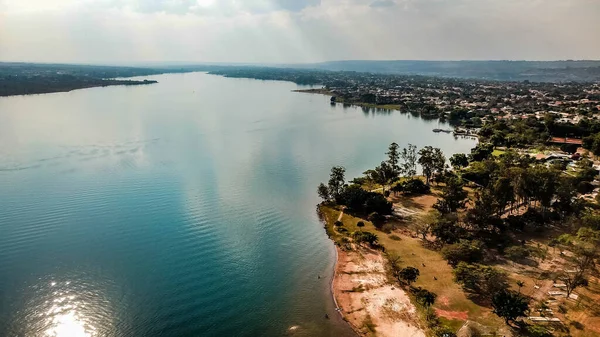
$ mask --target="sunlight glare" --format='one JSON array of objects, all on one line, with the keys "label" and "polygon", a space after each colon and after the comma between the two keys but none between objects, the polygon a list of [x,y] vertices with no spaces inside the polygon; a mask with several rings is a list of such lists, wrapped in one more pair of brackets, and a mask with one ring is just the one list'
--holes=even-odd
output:
[{"label": "sunlight glare", "polygon": [[46,335],[50,337],[93,337],[93,335],[87,331],[85,327],[83,322],[79,319],[77,314],[73,310],[63,314],[57,315],[52,318],[52,327],[46,331]]}]

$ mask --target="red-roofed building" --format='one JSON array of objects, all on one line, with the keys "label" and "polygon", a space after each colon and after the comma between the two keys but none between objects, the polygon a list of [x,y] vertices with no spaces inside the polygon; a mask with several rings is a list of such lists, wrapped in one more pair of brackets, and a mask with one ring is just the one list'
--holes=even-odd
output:
[{"label": "red-roofed building", "polygon": [[565,144],[582,145],[582,139],[570,138],[564,137],[552,137],[551,142],[550,140],[551,143],[560,144]]}]

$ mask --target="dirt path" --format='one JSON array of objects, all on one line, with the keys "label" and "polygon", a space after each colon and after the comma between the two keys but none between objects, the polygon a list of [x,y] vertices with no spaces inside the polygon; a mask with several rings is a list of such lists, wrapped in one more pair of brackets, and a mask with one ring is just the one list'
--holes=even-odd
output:
[{"label": "dirt path", "polygon": [[344,214],[344,208],[342,208],[338,217],[337,221],[342,221],[342,218]]}]

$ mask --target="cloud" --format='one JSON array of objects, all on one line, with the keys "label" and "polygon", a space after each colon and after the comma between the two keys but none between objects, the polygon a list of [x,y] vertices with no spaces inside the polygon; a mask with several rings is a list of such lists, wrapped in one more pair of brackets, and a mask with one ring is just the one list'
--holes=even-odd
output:
[{"label": "cloud", "polygon": [[245,62],[274,63],[311,62],[347,59],[600,59],[600,42],[595,35],[600,31],[600,0],[398,0],[394,1],[376,0],[148,0],[0,0],[0,60],[17,60],[59,62],[124,63],[168,61],[203,62]]},{"label": "cloud", "polygon": [[395,2],[390,0],[376,0],[370,4],[370,7],[375,8],[380,8],[391,7],[395,5]]}]

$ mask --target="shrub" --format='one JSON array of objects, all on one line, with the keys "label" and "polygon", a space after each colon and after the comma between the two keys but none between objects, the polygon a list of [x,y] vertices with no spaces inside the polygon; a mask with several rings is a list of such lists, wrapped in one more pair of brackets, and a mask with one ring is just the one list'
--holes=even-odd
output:
[{"label": "shrub", "polygon": [[401,238],[398,236],[394,234],[390,235],[389,234],[389,238],[396,241],[401,241]]},{"label": "shrub", "polygon": [[357,227],[361,228],[365,226],[365,223],[362,221],[358,221],[357,223]]},{"label": "shrub", "polygon": [[396,185],[392,190],[395,192],[409,195],[416,194],[426,194],[430,192],[430,187],[425,184],[422,180],[413,178],[402,182]]},{"label": "shrub", "polygon": [[364,214],[368,214],[375,212],[386,215],[392,213],[392,205],[382,194],[368,191],[357,185],[351,185],[346,188],[336,197],[336,201],[339,205],[343,205],[347,206],[348,210],[351,211]]},{"label": "shrub", "polygon": [[343,222],[338,220],[339,221],[335,221],[334,226],[339,227],[343,226]]},{"label": "shrub", "polygon": [[544,326],[538,325],[529,325],[527,328],[527,335],[531,337],[552,337],[552,335]]},{"label": "shrub", "polygon": [[525,260],[526,259],[531,255],[531,251],[529,248],[522,246],[516,245],[506,248],[504,251],[505,256],[509,259],[516,262]]},{"label": "shrub", "polygon": [[373,212],[369,214],[368,219],[368,220],[372,222],[375,227],[380,228],[383,224],[385,221],[385,217],[380,214],[377,212]]},{"label": "shrub", "polygon": [[378,244],[378,236],[370,232],[357,231],[352,234],[352,236],[356,243],[367,243],[371,246],[377,246]]}]

